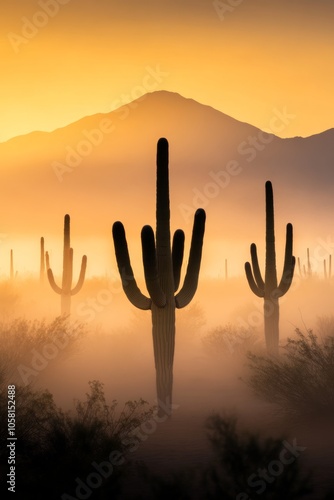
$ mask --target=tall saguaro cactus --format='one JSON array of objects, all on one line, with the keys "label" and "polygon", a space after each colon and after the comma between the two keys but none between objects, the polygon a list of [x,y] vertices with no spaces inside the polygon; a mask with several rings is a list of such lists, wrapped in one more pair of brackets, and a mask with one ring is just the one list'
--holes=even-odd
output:
[{"label": "tall saguaro cactus", "polygon": [[87,262],[87,258],[84,254],[82,258],[81,268],[79,278],[76,286],[72,289],[73,265],[73,250],[70,246],[70,217],[67,213],[64,218],[64,241],[63,260],[63,264],[62,287],[59,287],[55,282],[54,276],[49,264],[49,260],[47,257],[47,273],[49,282],[52,288],[56,293],[61,295],[61,315],[69,315],[71,306],[71,297],[79,292],[84,282]]},{"label": "tall saguaro cactus", "polygon": [[289,289],[292,282],[295,264],[295,258],[292,254],[293,242],[293,227],[289,222],[286,227],[286,239],[284,264],[282,277],[278,285],[276,266],[275,240],[274,225],[274,209],[272,184],[268,180],[265,185],[266,201],[266,246],[265,269],[265,279],[262,278],[258,261],[256,244],[252,243],[251,248],[250,247],[252,266],[248,261],[245,265],[246,276],[250,287],[254,294],[264,299],[264,322],[266,346],[268,353],[278,356],[279,332],[279,298],[283,296]]},{"label": "tall saguaro cactus", "polygon": [[145,279],[149,297],[145,296],[138,288],[131,265],[124,228],[121,222],[115,222],[113,226],[113,235],[116,257],[124,291],[130,302],[139,309],[152,311],[152,327],[158,402],[172,406],[173,366],[175,339],[175,309],[184,307],[189,304],[196,292],[200,267],[205,226],[205,213],[204,209],[198,209],[195,214],[189,259],[186,273],[183,285],[178,293],[184,250],[184,232],[179,229],[174,234],[171,246],[170,221],[168,154],[168,140],[160,138],[157,145],[156,221],[156,236],[151,226],[144,226],[141,233],[143,262]]}]

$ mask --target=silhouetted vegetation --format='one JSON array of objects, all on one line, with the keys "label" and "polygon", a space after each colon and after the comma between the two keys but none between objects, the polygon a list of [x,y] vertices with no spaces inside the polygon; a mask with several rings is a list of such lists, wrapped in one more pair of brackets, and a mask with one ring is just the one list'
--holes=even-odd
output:
[{"label": "silhouetted vegetation", "polygon": [[70,247],[70,217],[67,213],[64,218],[64,237],[63,260],[63,264],[62,285],[60,288],[55,282],[54,276],[49,264],[49,256],[47,259],[47,274],[50,285],[55,292],[61,296],[61,314],[66,316],[70,314],[71,310],[71,296],[76,295],[81,289],[84,283],[87,261],[85,254],[82,258],[80,273],[78,281],[76,286],[72,288],[73,268],[73,248]]},{"label": "silhouetted vegetation", "polygon": [[171,404],[172,400],[173,372],[175,337],[175,309],[187,306],[191,301],[197,288],[202,251],[206,215],[204,209],[198,209],[195,214],[188,266],[183,285],[175,296],[175,292],[179,289],[184,250],[184,232],[179,229],[175,232],[171,246],[169,195],[169,177],[168,164],[169,160],[168,141],[162,137],[157,143],[156,224],[156,236],[151,226],[144,226],[141,232],[145,280],[149,298],[142,293],[137,285],[131,265],[124,227],[122,223],[118,221],[113,224],[113,234],[116,257],[124,291],[130,302],[136,307],[143,310],[151,310],[152,318],[152,328],[158,401]]},{"label": "silhouetted vegetation", "polygon": [[[320,339],[310,329],[304,333],[296,328],[296,337],[288,339],[287,343],[284,348],[284,355],[279,359],[251,354],[249,355],[251,371],[249,382],[256,394],[267,401],[275,404],[282,411],[292,416],[312,417],[317,416],[333,418],[334,412],[334,334],[324,336]],[[333,327],[333,323],[327,323]]]},{"label": "silhouetted vegetation", "polygon": [[214,328],[207,333],[202,339],[202,344],[204,349],[207,354],[218,357],[223,357],[245,355],[250,350],[255,347],[258,347],[261,343],[259,337],[254,328],[250,327],[248,328],[238,327],[229,323],[228,324]]},{"label": "silhouetted vegetation", "polygon": [[207,419],[208,437],[214,452],[214,459],[208,467],[187,469],[164,476],[151,475],[147,470],[141,470],[141,475],[143,494],[135,494],[129,498],[136,500],[149,500],[174,498],[179,500],[249,500],[261,495],[267,500],[294,500],[298,498],[307,498],[312,491],[312,483],[310,474],[303,471],[303,462],[302,451],[298,451],[293,454],[293,441],[283,438],[264,437],[256,433],[239,429],[236,416],[223,416],[216,414]]},{"label": "silhouetted vegetation", "polygon": [[266,199],[266,248],[265,271],[264,279],[262,278],[259,265],[256,245],[252,242],[251,249],[251,258],[252,266],[248,261],[245,265],[246,276],[250,287],[255,295],[264,299],[264,325],[267,350],[269,354],[278,355],[279,337],[279,298],[285,295],[289,289],[291,285],[293,277],[295,264],[295,258],[293,255],[293,231],[292,224],[287,224],[286,229],[286,240],[284,264],[282,276],[279,284],[277,278],[275,242],[274,223],[274,215],[273,192],[271,182],[267,181],[265,185]]},{"label": "silhouetted vegetation", "polygon": [[78,348],[78,341],[86,335],[87,331],[85,324],[69,322],[66,317],[60,316],[49,322],[45,320],[28,320],[24,318],[18,318],[11,321],[4,321],[0,322],[0,341],[1,345],[0,354],[0,378],[5,383],[12,383],[17,380],[19,384],[26,385],[32,381],[31,375],[36,371],[35,367],[31,365],[32,360],[38,358],[40,367],[41,366],[43,357],[47,365],[50,359],[57,357],[58,360],[70,355],[74,350]]},{"label": "silhouetted vegetation", "polygon": [[[59,499],[64,492],[76,498],[75,489],[83,483],[87,484],[87,479],[92,472],[101,484],[92,488],[91,498],[104,498],[108,495],[114,495],[119,489],[119,479],[126,460],[126,447],[122,440],[142,423],[151,417],[153,409],[148,409],[146,402],[142,400],[126,402],[123,408],[119,410],[117,401],[108,404],[105,398],[102,383],[98,381],[89,382],[90,389],[84,401],[76,401],[74,411],[66,412],[57,407],[49,391],[36,391],[18,386],[16,390],[17,413],[16,424],[16,432],[19,437],[16,453],[16,467],[17,473],[16,498],[27,500],[34,499]],[[2,413],[5,413],[7,388],[2,388],[0,396]],[[6,435],[1,433],[1,460],[6,457]],[[6,417],[2,414],[1,421]]]}]

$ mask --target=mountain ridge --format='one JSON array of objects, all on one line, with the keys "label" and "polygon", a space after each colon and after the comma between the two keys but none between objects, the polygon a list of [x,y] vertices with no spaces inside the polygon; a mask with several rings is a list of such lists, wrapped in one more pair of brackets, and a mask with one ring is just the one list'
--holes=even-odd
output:
[{"label": "mountain ridge", "polygon": [[177,227],[187,227],[190,231],[194,211],[201,205],[208,214],[207,235],[211,242],[227,236],[248,245],[263,233],[264,203],[264,182],[270,179],[273,184],[278,225],[290,222],[304,228],[299,237],[316,240],[319,233],[329,232],[331,226],[332,200],[332,187],[334,183],[334,129],[305,138],[282,138],[230,117],[211,107],[166,91],[157,91],[108,113],[94,114],[51,132],[34,132],[0,144],[0,184],[2,204],[6,209],[6,216],[1,219],[0,233],[37,234],[59,233],[65,212],[70,214],[78,234],[100,237],[109,233],[113,220],[125,220],[130,240],[145,223],[154,225],[155,201],[155,160],[157,139],[167,137],[170,147],[170,188],[172,220]]},{"label": "mountain ridge", "polygon": [[[259,130],[263,130],[250,123],[231,116],[207,104],[199,102],[192,98],[186,97],[177,92],[162,90],[147,92],[145,95],[128,103],[123,104],[114,110],[103,113],[104,112],[97,112],[90,115],[87,115],[50,131],[36,130],[31,131],[25,134],[21,134],[10,138],[6,141],[0,142],[0,147],[14,140],[30,136],[54,134],[56,132],[60,132],[72,126],[77,126],[85,120],[97,119],[98,117],[103,118],[108,118],[115,112],[119,112],[128,106],[135,105],[143,100],[143,98],[154,95],[161,96],[166,95],[181,98],[181,99],[203,107],[240,124],[249,125]],[[297,136],[287,137],[284,139],[291,139],[298,138],[305,139],[326,133],[334,130],[334,127],[308,136]]]}]

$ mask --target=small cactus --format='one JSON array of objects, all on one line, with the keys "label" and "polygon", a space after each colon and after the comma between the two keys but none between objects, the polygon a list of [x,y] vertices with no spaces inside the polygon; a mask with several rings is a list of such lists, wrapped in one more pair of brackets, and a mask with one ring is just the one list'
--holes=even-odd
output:
[{"label": "small cactus", "polygon": [[264,299],[264,315],[265,335],[266,345],[268,353],[278,356],[279,334],[279,298],[283,296],[289,289],[291,285],[295,266],[295,258],[292,254],[293,238],[293,226],[289,223],[286,227],[286,237],[285,256],[283,272],[279,285],[277,280],[275,242],[274,225],[274,209],[272,184],[268,180],[265,185],[266,199],[266,248],[265,271],[265,279],[262,278],[258,261],[256,245],[253,242],[250,249],[252,265],[247,261],[245,265],[246,276],[250,287],[254,294]]},{"label": "small cactus", "polygon": [[327,279],[331,279],[332,260],[332,257],[333,256],[329,255],[328,262],[328,269],[327,266],[327,262],[325,258],[324,260],[324,278]]},{"label": "small cactus", "polygon": [[87,261],[85,254],[82,258],[81,268],[79,278],[76,286],[72,289],[73,265],[73,250],[70,246],[70,217],[67,213],[64,218],[64,239],[63,262],[63,266],[62,287],[59,287],[55,282],[53,273],[50,267],[48,254],[46,255],[47,271],[48,280],[52,288],[56,293],[61,295],[61,315],[69,315],[71,306],[71,297],[80,291],[84,283]]},{"label": "small cactus", "polygon": [[313,275],[312,267],[310,257],[310,251],[308,247],[307,250],[307,268],[305,264],[301,267],[301,262],[299,256],[297,260],[298,266],[299,276],[304,279],[309,278],[311,278]]},{"label": "small cactus", "polygon": [[13,251],[11,248],[10,253],[10,280],[13,281],[14,279],[14,264],[13,255]]}]

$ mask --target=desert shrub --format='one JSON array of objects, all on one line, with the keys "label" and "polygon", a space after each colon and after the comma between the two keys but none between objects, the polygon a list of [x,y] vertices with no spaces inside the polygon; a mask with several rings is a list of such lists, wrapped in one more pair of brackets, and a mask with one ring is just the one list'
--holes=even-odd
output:
[{"label": "desert shrub", "polygon": [[321,340],[326,339],[326,337],[334,337],[334,315],[323,315],[325,316],[320,316],[316,318],[316,323],[315,327],[317,332]]},{"label": "desert shrub", "polygon": [[246,353],[256,345],[256,346],[260,345],[259,338],[255,330],[252,328],[237,327],[229,323],[225,325],[217,327],[209,331],[202,339],[202,344],[203,348],[207,354],[219,357],[242,355]]},{"label": "desert shrub", "polygon": [[[122,457],[126,457],[127,448],[123,443],[123,438],[152,415],[153,409],[147,407],[147,403],[142,400],[126,402],[122,409],[118,409],[118,404],[115,400],[109,405],[105,398],[102,382],[93,381],[88,383],[90,388],[84,401],[76,401],[72,411],[64,412],[55,405],[52,395],[47,391],[33,391],[28,387],[16,387],[16,433],[18,437],[16,453],[16,468],[18,472],[16,498],[25,500],[47,498],[51,500],[62,498],[63,493],[76,498],[75,490],[78,486],[78,480],[85,482],[89,474],[98,472],[92,463],[109,462],[110,452],[117,452]],[[119,467],[114,466],[112,472],[101,480],[101,486],[92,491],[91,498],[104,498],[115,495],[119,489],[119,479],[126,464]],[[1,437],[1,460],[6,454],[6,435]],[[6,407],[6,390],[1,392],[1,408]]]},{"label": "desert shrub", "polygon": [[327,336],[319,341],[317,336],[310,329],[305,333],[297,329],[295,338],[289,338],[281,356],[277,358],[272,358],[268,356],[260,356],[249,354],[251,372],[249,383],[257,395],[269,402],[275,403],[280,410],[292,416],[296,415],[306,417],[323,416],[332,417],[334,413],[334,336]]},{"label": "desert shrub", "polygon": [[0,317],[4,316],[8,316],[14,313],[21,300],[21,297],[16,286],[11,282],[6,280],[0,282]]},{"label": "desert shrub", "polygon": [[305,496],[312,491],[310,475],[302,472],[300,457],[295,457],[290,452],[288,464],[277,465],[280,460],[280,454],[290,439],[265,437],[253,432],[243,431],[238,428],[236,416],[223,417],[219,415],[214,415],[207,420],[208,436],[215,453],[216,459],[205,475],[205,484],[206,498],[214,500],[219,498],[234,499],[243,493],[246,498],[250,498],[263,494],[265,499],[276,500],[284,499],[291,500]]},{"label": "desert shrub", "polygon": [[21,364],[28,365],[34,349],[41,352],[51,344],[51,347],[58,351],[57,359],[64,358],[72,354],[74,350],[78,348],[78,342],[86,333],[86,327],[82,324],[77,322],[73,323],[63,316],[60,316],[49,322],[45,320],[28,320],[24,318],[18,318],[8,322],[0,322],[0,382],[8,383],[23,382],[18,377],[17,367]]},{"label": "desert shrub", "polygon": [[[295,456],[289,451],[281,453],[292,441],[278,438],[264,437],[259,434],[241,430],[237,424],[237,418],[233,416],[223,416],[216,414],[208,419],[206,425],[209,440],[214,452],[214,457],[210,465],[199,468],[190,468],[164,476],[151,475],[146,471],[141,471],[141,479],[145,478],[144,494],[133,495],[132,499],[141,500],[148,500],[176,498],[182,500],[244,500],[259,497],[269,500],[294,500],[298,498],[305,498],[312,491],[311,478],[310,474],[302,472],[302,456]],[[284,455],[285,463],[279,461]]]}]

